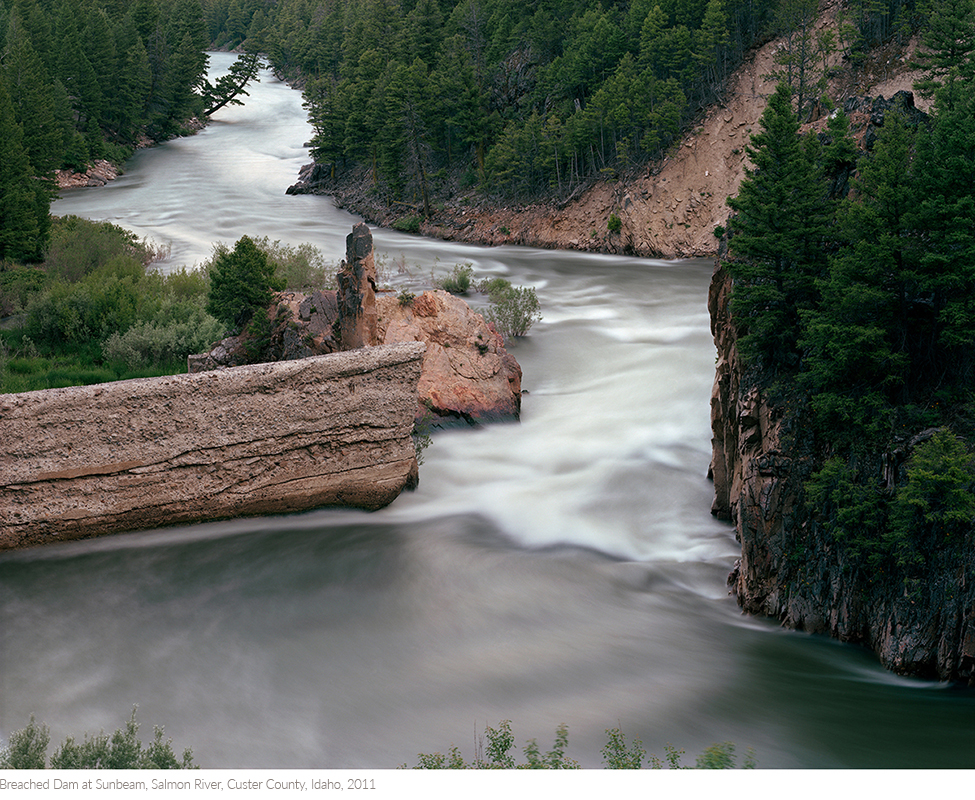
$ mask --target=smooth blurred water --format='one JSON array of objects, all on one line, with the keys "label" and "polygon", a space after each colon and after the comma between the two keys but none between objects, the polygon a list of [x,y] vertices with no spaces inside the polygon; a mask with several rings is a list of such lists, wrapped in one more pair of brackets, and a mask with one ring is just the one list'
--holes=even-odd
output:
[{"label": "smooth blurred water", "polygon": [[[470,261],[479,275],[500,275],[537,288],[545,318],[511,349],[525,370],[522,423],[436,433],[421,468],[421,486],[376,514],[331,510],[144,532],[0,556],[0,731],[20,728],[32,713],[52,727],[52,739],[120,726],[136,703],[144,725],[160,724],[205,767],[392,767],[456,743],[470,758],[476,731],[510,718],[519,745],[534,737],[545,751],[559,723],[569,725],[571,758],[599,767],[606,728],[618,726],[660,756],[669,742],[694,756],[713,742],[734,741],[739,753],[753,747],[760,767],[972,767],[975,741],[975,696],[972,691],[892,677],[864,650],[741,616],[724,583],[738,550],[731,529],[710,517],[708,413],[714,358],[705,303],[711,265],[702,261],[668,262],[511,248],[479,248],[375,230],[376,248],[387,256],[393,285],[416,287],[431,271]],[[225,109],[203,134],[139,153],[110,187],[68,192],[53,210],[114,221],[173,247],[166,269],[203,261],[216,240],[231,243],[247,232],[292,244],[310,241],[338,260],[354,219],[321,197],[283,195],[308,157],[302,145],[311,136],[297,93],[266,76],[244,108]],[[227,69],[229,56],[215,55],[216,67]]]}]

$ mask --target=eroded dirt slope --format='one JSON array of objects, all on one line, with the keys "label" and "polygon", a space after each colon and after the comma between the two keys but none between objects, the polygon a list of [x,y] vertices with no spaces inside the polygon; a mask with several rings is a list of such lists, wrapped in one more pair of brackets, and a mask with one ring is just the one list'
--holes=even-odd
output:
[{"label": "eroded dirt slope", "polygon": [[[517,207],[449,207],[423,226],[423,234],[488,244],[520,244],[550,248],[601,251],[671,258],[714,255],[716,248],[715,228],[726,224],[730,211],[725,200],[736,194],[748,164],[745,150],[775,86],[766,76],[773,72],[775,53],[781,44],[775,39],[755,51],[730,79],[724,103],[713,106],[665,159],[635,174],[621,176],[617,181],[600,181],[562,205],[541,204]],[[856,72],[837,55],[832,60],[834,74],[828,92],[833,102],[840,106],[850,95],[891,96],[899,90],[909,89],[918,76],[907,68],[914,44],[904,47],[892,45],[877,50],[867,64]],[[835,26],[840,2],[834,0],[824,3],[817,28]],[[606,227],[613,212],[621,218],[622,230],[611,235]],[[375,220],[388,225],[393,218]]]}]

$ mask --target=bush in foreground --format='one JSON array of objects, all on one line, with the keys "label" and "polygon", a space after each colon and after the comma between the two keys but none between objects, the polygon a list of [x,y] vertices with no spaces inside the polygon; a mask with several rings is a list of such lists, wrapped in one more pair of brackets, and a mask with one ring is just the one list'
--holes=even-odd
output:
[{"label": "bush in foreground", "polygon": [[[103,732],[93,736],[86,733],[80,743],[69,737],[62,743],[50,758],[50,768],[58,769],[195,769],[191,750],[185,749],[180,759],[173,751],[171,739],[164,741],[162,728],[154,727],[154,738],[145,746],[138,737],[138,726],[135,707],[126,725],[109,736]],[[6,747],[0,750],[0,769],[45,769],[48,765],[47,752],[51,736],[47,726],[38,724],[32,716],[26,728],[12,733]]]},{"label": "bush in foreground", "polygon": [[[558,726],[552,750],[542,754],[535,739],[529,740],[523,749],[525,761],[517,764],[513,750],[515,742],[510,721],[504,720],[495,728],[487,726],[485,730],[486,746],[482,737],[477,740],[473,759],[467,762],[457,746],[452,746],[447,753],[418,754],[418,763],[412,769],[580,769],[580,764],[566,756],[568,745],[568,727],[564,724]],[[639,737],[628,743],[619,727],[606,730],[608,740],[602,751],[604,764],[610,769],[642,769],[647,755]],[[738,767],[734,743],[727,742],[710,745],[696,760],[694,769],[733,769]],[[680,762],[684,752],[668,746],[663,760],[651,754],[646,765],[653,769],[686,769]],[[748,751],[741,768],[751,769],[756,766],[753,753]]]}]

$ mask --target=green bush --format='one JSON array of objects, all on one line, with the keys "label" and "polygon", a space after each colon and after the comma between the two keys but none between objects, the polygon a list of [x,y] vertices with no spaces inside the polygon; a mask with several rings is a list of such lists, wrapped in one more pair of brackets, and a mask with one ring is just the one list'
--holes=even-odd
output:
[{"label": "green bush", "polygon": [[445,277],[434,280],[436,287],[452,294],[467,294],[471,287],[474,273],[472,263],[463,263],[461,264],[456,264],[452,269]]},{"label": "green bush", "polygon": [[[118,729],[110,736],[103,732],[93,736],[86,733],[80,744],[70,736],[58,748],[49,760],[52,769],[194,769],[192,750],[186,749],[180,758],[174,753],[171,740],[163,740],[163,730],[157,726],[154,730],[154,739],[145,747],[138,737],[139,726],[136,720],[136,708],[123,728]],[[50,742],[50,735],[47,726],[37,724],[33,716],[25,729],[12,733],[7,747],[0,751],[0,769],[45,769],[47,765],[47,749]]]},{"label": "green bush", "polygon": [[[188,301],[177,303],[171,301],[158,314],[156,320],[135,324],[122,334],[115,332],[103,343],[103,354],[107,361],[122,364],[130,370],[142,369],[155,364],[166,364],[184,361],[188,355],[205,351],[222,336],[224,329],[223,324],[205,312],[202,302],[193,303]],[[173,307],[180,309],[181,313],[172,312]]]},{"label": "green bush", "polygon": [[622,227],[622,219],[616,214],[611,212],[607,225],[608,233],[615,234],[620,234]]},{"label": "green bush", "polygon": [[[447,753],[419,754],[416,769],[580,769],[578,762],[565,756],[568,746],[568,727],[563,724],[558,726],[553,747],[548,753],[542,754],[535,739],[529,740],[523,750],[526,761],[518,763],[512,751],[515,743],[510,721],[504,719],[497,729],[487,726],[485,730],[486,744],[480,738],[475,744],[475,754],[471,761],[467,762],[458,747],[452,746]],[[646,751],[638,738],[629,743],[619,727],[606,730],[607,744],[602,748],[603,760],[608,769],[643,769]],[[734,744],[726,742],[708,746],[696,760],[694,769],[737,769]],[[680,761],[685,752],[668,745],[663,759],[651,755],[647,765],[653,769],[684,769]],[[754,754],[749,750],[742,766],[748,769],[756,767]]]},{"label": "green bush", "polygon": [[439,753],[418,755],[419,762],[413,769],[578,769],[580,764],[564,756],[568,743],[568,730],[566,725],[558,726],[553,749],[544,755],[540,753],[536,740],[529,740],[524,749],[525,763],[518,764],[512,751],[514,740],[510,721],[504,719],[497,729],[487,726],[485,732],[487,743],[486,749],[480,740],[472,761],[467,762],[456,745],[450,748],[447,755]]},{"label": "green bush", "polygon": [[123,332],[149,311],[158,298],[163,284],[162,277],[154,273],[147,273],[144,266],[130,256],[122,255],[112,257],[76,282],[67,282],[63,279],[52,282],[46,290],[34,296],[28,306],[25,328],[29,336],[40,345],[56,347],[64,343],[75,344],[91,341],[101,341],[115,332]]},{"label": "green bush", "polygon": [[46,272],[33,267],[8,265],[0,264],[0,318],[20,313],[27,307],[31,298],[42,290],[47,281]]},{"label": "green bush", "polygon": [[336,274],[339,268],[334,263],[326,260],[322,252],[311,243],[304,243],[294,246],[277,241],[271,242],[267,236],[254,240],[255,245],[266,255],[269,263],[273,266],[275,278],[284,289],[295,290],[335,289],[337,287]]},{"label": "green bush", "polygon": [[45,262],[45,268],[49,274],[70,281],[78,281],[102,265],[117,257],[126,256],[147,267],[157,256],[159,252],[147,241],[140,241],[135,234],[109,222],[94,222],[74,216],[66,216],[53,220],[50,243]]},{"label": "green bush", "polygon": [[274,266],[250,237],[244,236],[236,242],[233,252],[225,249],[216,253],[209,267],[210,286],[206,311],[230,327],[238,330],[245,326],[257,310],[265,308],[270,304],[274,293],[282,288],[282,282],[274,276]]},{"label": "green bush", "polygon": [[498,332],[506,338],[525,336],[533,325],[542,318],[539,301],[533,287],[514,287],[506,279],[494,278],[480,284],[478,288],[489,296],[490,305],[483,315],[486,321],[493,323]]},{"label": "green bush", "polygon": [[392,227],[398,231],[414,234],[419,234],[422,218],[418,215],[412,215],[399,218],[392,223]]}]

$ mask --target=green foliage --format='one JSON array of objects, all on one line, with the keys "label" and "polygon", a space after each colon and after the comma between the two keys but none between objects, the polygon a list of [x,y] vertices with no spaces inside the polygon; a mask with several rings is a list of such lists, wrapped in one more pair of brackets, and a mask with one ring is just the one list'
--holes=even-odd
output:
[{"label": "green foliage", "polygon": [[611,234],[620,234],[622,227],[622,222],[620,217],[615,213],[611,213],[607,225],[608,232]]},{"label": "green foliage", "polygon": [[525,763],[518,764],[512,750],[515,743],[510,721],[504,720],[495,728],[487,726],[485,730],[487,741],[486,748],[480,740],[474,758],[467,763],[458,747],[452,746],[446,755],[439,753],[418,755],[419,760],[414,769],[579,769],[578,763],[566,757],[565,752],[568,746],[568,729],[564,724],[557,727],[556,738],[552,750],[545,754],[541,754],[536,740],[529,740],[524,749]]},{"label": "green foliage", "polygon": [[37,724],[32,714],[28,724],[25,728],[12,733],[6,746],[0,750],[0,769],[46,769],[47,750],[50,740],[50,734],[47,726]]},{"label": "green foliage", "polygon": [[222,325],[205,311],[208,283],[204,273],[182,269],[165,276],[147,267],[158,254],[158,249],[116,226],[69,217],[55,220],[52,251],[47,262],[37,268],[11,266],[0,273],[0,301],[5,312],[23,312],[13,320],[22,326],[0,331],[5,354],[4,367],[0,372],[0,389],[5,392],[17,392],[184,372],[186,355],[205,349],[224,331]]},{"label": "green foliage", "polygon": [[274,276],[274,268],[267,256],[250,237],[244,236],[236,243],[233,251],[219,247],[209,267],[209,277],[210,285],[206,311],[233,329],[240,330],[257,311],[266,308],[271,302],[274,291],[279,291],[283,283]]},{"label": "green foliage", "polygon": [[495,278],[481,283],[478,288],[489,297],[490,305],[483,315],[486,321],[493,323],[498,332],[507,338],[525,336],[533,325],[542,318],[540,303],[533,287],[514,287],[506,279]]},{"label": "green foliage", "polygon": [[467,294],[471,287],[474,273],[472,263],[462,263],[455,265],[447,275],[441,278],[437,278],[433,281],[436,287],[452,294]]},{"label": "green foliage", "polygon": [[258,73],[266,66],[258,55],[253,53],[246,53],[239,56],[230,68],[227,74],[218,78],[215,84],[211,84],[208,80],[203,80],[202,92],[204,109],[203,114],[208,117],[226,105],[242,105],[239,95],[248,96],[245,87],[250,81],[259,81]]},{"label": "green foliage", "polygon": [[742,182],[738,196],[727,201],[736,214],[728,221],[732,232],[730,246],[733,259],[725,265],[736,281],[731,305],[739,330],[739,347],[744,358],[753,364],[774,370],[794,367],[799,358],[800,314],[812,306],[816,297],[815,282],[825,271],[825,244],[830,214],[821,167],[817,162],[816,141],[810,136],[800,138],[789,87],[781,82],[761,118],[762,131],[753,135],[748,154],[755,166]]},{"label": "green foliage", "polygon": [[[714,744],[706,748],[701,755],[696,758],[695,769],[737,769],[737,760],[735,754],[735,745],[729,742]],[[753,750],[749,749],[742,764],[743,769],[752,769],[756,767],[756,763]]]},{"label": "green foliage", "polygon": [[153,365],[179,365],[185,369],[185,360],[188,355],[205,351],[220,338],[224,330],[223,324],[205,312],[203,296],[189,301],[178,301],[172,298],[167,298],[152,320],[136,323],[123,333],[113,332],[102,345],[105,361],[123,364],[130,371],[148,368]]},{"label": "green foliage", "polygon": [[[524,13],[504,0],[419,2],[398,6],[363,2],[318,6],[299,0],[284,0],[265,7],[249,6],[213,19],[212,37],[237,42],[246,29],[261,27],[246,36],[244,47],[260,47],[280,73],[306,78],[306,101],[314,127],[313,156],[333,177],[356,164],[369,168],[374,188],[387,198],[421,206],[429,216],[432,195],[476,187],[510,196],[528,196],[553,191],[564,195],[604,169],[615,170],[662,153],[703,104],[719,97],[723,81],[762,34],[775,5],[712,0],[677,5],[649,3],[603,4],[590,0],[565,4],[541,3]],[[207,5],[226,6],[224,0],[213,0]]]},{"label": "green foliage", "polygon": [[25,310],[31,298],[42,290],[47,280],[46,272],[33,267],[0,264],[0,318],[20,313]]},{"label": "green foliage", "polygon": [[613,728],[606,731],[608,739],[602,750],[604,762],[609,769],[641,769],[646,755],[646,751],[638,737],[628,744],[624,735],[620,728]]},{"label": "green foliage", "polygon": [[[523,749],[525,760],[519,764],[513,751],[515,743],[510,721],[504,719],[497,728],[486,726],[487,745],[480,738],[475,745],[475,757],[468,763],[458,747],[452,746],[447,753],[419,754],[415,769],[580,769],[579,763],[567,757],[568,741],[568,728],[564,723],[558,726],[552,750],[542,754],[536,740],[529,740]],[[629,743],[619,727],[606,730],[607,742],[602,749],[603,761],[608,769],[642,769],[648,754],[638,737]],[[726,742],[710,745],[696,760],[695,769],[737,769],[734,743]],[[653,769],[685,769],[680,762],[685,752],[667,744],[663,759],[650,755],[647,765]],[[754,768],[756,764],[753,751],[749,750],[742,768]]]},{"label": "green foliage", "polygon": [[[181,758],[174,753],[171,739],[165,741],[163,729],[155,727],[153,740],[145,746],[138,737],[139,726],[134,708],[131,716],[124,726],[110,735],[103,732],[96,735],[85,734],[80,743],[70,736],[56,749],[50,760],[51,769],[194,769],[192,751],[184,750]],[[27,727],[11,734],[7,747],[0,751],[0,769],[45,769],[47,765],[47,750],[50,740],[48,727],[37,724],[32,716]]]},{"label": "green foliage", "polygon": [[931,438],[916,447],[907,464],[907,483],[897,489],[892,506],[889,541],[899,563],[903,565],[918,557],[906,543],[917,539],[920,531],[929,531],[937,542],[959,535],[970,529],[975,517],[975,461],[962,442],[948,430],[940,429]]},{"label": "green foliage", "polygon": [[414,234],[419,234],[422,218],[418,215],[410,215],[398,218],[392,223],[392,227],[396,230],[403,232]]},{"label": "green foliage", "polygon": [[320,250],[310,243],[304,243],[297,245],[286,245],[279,241],[270,242],[267,236],[253,240],[256,247],[264,253],[273,269],[275,282],[284,289],[298,291],[310,291],[336,288],[336,277],[337,267],[334,262],[328,261]]},{"label": "green foliage", "polygon": [[45,269],[51,276],[72,282],[79,281],[100,266],[117,257],[127,257],[145,266],[149,265],[157,255],[155,248],[147,241],[141,241],[131,232],[109,222],[94,222],[72,215],[55,219],[51,234],[51,241],[45,259]]}]

